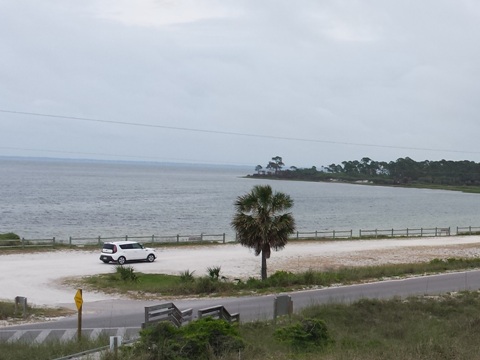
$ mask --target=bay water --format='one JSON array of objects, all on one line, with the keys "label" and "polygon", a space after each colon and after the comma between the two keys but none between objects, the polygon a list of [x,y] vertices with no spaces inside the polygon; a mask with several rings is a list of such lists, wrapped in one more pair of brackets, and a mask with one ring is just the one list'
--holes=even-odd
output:
[{"label": "bay water", "polygon": [[235,199],[251,190],[256,184],[270,184],[274,190],[288,193],[294,200],[293,214],[300,232],[353,229],[355,234],[360,229],[390,229],[448,227],[480,226],[480,195],[438,190],[401,188],[334,183],[262,180],[244,177],[253,172],[253,168],[222,166],[68,160],[0,157],[0,233],[14,232],[27,239],[55,238],[63,241],[71,237],[161,236],[181,234],[181,235],[216,234],[226,233],[229,240],[235,236],[230,224],[233,215]]}]

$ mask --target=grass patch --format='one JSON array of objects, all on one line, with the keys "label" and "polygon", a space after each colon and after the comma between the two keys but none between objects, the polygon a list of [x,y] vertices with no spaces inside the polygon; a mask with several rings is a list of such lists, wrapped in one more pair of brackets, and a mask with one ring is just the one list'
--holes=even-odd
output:
[{"label": "grass patch", "polygon": [[27,315],[25,319],[23,316],[23,310],[20,306],[16,314],[15,313],[15,306],[14,302],[6,301],[0,301],[0,320],[6,320],[10,322],[18,322],[26,320],[60,317],[61,316],[67,316],[76,312],[70,309],[60,308],[45,308],[32,306],[28,305],[28,300],[27,303]]},{"label": "grass patch", "polygon": [[[447,360],[453,359],[466,360],[478,358],[478,333],[480,329],[480,292],[462,292],[435,297],[414,297],[406,299],[378,300],[363,300],[348,304],[328,304],[309,307],[295,316],[281,318],[274,324],[262,321],[240,324],[237,331],[232,332],[223,330],[207,331],[205,326],[188,328],[188,336],[176,336],[176,330],[167,326],[161,325],[143,333],[139,345],[133,348],[126,348],[120,352],[118,359],[122,360],[207,358],[211,360],[236,360],[240,359],[259,360],[269,359],[284,360],[290,359],[303,360],[323,359],[334,360],[360,359],[369,360],[394,359],[399,360],[426,359]],[[213,341],[217,338],[211,334],[226,335],[234,335],[235,343],[241,345],[226,349],[215,347]],[[193,357],[185,356],[185,349],[199,349],[191,346],[188,342],[211,341],[207,346],[202,345],[204,350]],[[218,328],[223,324],[215,324],[212,319],[211,328]]]},{"label": "grass patch", "polygon": [[0,359],[17,360],[22,360],[26,359],[33,360],[48,360],[55,359],[89,350],[95,349],[109,345],[109,338],[106,336],[101,336],[95,340],[83,339],[79,342],[75,340],[66,342],[56,341],[51,341],[40,344],[34,344],[22,342],[16,342],[10,343],[4,342],[0,342],[1,353],[0,354]]},{"label": "grass patch", "polygon": [[[141,341],[134,346],[121,347],[117,360],[182,359],[236,360],[240,359],[259,360],[269,359],[282,360],[311,360],[315,359],[342,360],[352,359],[375,360],[391,359],[402,360],[448,360],[452,359],[467,360],[478,358],[478,334],[480,330],[480,292],[461,292],[432,297],[413,297],[406,299],[376,300],[365,299],[349,304],[329,304],[312,306],[291,317],[280,318],[276,324],[260,321],[231,326],[216,320],[206,319],[178,330],[165,323],[142,333]],[[50,342],[45,344],[1,343],[1,359],[52,359],[107,345],[108,339],[102,338],[95,341]],[[106,353],[100,359],[105,360],[115,359],[112,353]]]},{"label": "grass patch", "polygon": [[82,278],[80,286],[85,286],[89,288],[106,292],[134,293],[137,297],[147,293],[162,296],[220,295],[228,296],[257,293],[282,292],[315,287],[324,287],[336,284],[350,284],[387,278],[438,273],[450,271],[480,268],[480,258],[464,259],[450,258],[448,259],[435,259],[427,263],[401,264],[361,267],[347,267],[329,271],[317,272],[310,270],[300,273],[294,273],[283,271],[279,271],[270,276],[265,282],[255,278],[251,278],[245,281],[231,281],[219,279],[219,269],[212,274],[210,268],[205,276],[194,277],[192,272],[187,270],[177,275],[152,274],[134,273],[135,281],[125,281],[125,275],[118,271],[114,273],[98,275]]}]

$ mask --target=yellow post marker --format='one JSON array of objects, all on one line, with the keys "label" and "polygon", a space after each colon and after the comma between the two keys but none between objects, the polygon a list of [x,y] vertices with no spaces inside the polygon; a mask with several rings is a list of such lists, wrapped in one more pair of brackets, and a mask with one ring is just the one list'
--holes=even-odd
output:
[{"label": "yellow post marker", "polygon": [[83,300],[82,293],[82,289],[78,289],[74,298],[77,307],[78,313],[78,324],[77,331],[78,341],[82,340],[81,339],[82,323],[82,310]]}]

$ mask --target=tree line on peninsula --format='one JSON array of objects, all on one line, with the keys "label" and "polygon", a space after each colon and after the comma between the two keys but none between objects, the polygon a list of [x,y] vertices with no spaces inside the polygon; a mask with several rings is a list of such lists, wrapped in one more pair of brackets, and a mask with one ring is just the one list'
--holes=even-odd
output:
[{"label": "tree line on peninsula", "polygon": [[320,181],[334,181],[357,182],[385,185],[467,186],[480,186],[480,163],[466,160],[458,161],[445,160],[435,161],[428,160],[416,161],[407,157],[388,162],[382,161],[376,161],[364,156],[361,160],[344,161],[339,164],[333,163],[327,166],[323,166],[318,170],[314,165],[310,168],[303,168],[292,166],[286,168],[282,157],[276,155],[268,163],[265,168],[258,164],[255,169],[256,173],[249,176],[291,180]]}]

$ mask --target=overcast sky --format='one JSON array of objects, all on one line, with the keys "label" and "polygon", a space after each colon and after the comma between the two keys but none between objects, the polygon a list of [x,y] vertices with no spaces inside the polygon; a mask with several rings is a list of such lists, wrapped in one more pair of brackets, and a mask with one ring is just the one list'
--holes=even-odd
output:
[{"label": "overcast sky", "polygon": [[480,160],[480,2],[476,0],[366,0],[362,1],[204,0],[0,0],[0,156],[24,156],[138,160],[219,164],[266,165],[273,156],[282,156],[287,166],[310,167],[369,157],[378,161],[389,161],[408,156],[415,160]]}]

